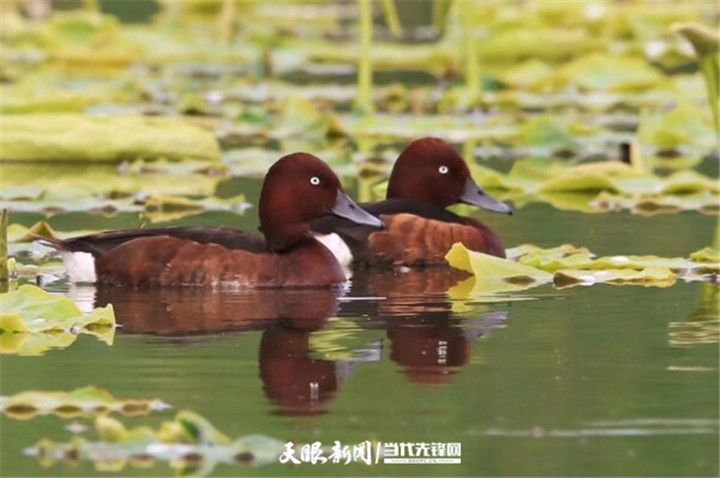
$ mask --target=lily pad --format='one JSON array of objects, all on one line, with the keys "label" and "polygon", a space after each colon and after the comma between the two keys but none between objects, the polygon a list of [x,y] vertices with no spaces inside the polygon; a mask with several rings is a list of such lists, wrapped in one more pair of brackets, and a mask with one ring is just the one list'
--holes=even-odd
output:
[{"label": "lily pad", "polygon": [[474,292],[489,294],[527,289],[551,282],[558,288],[605,283],[666,287],[673,285],[679,277],[687,281],[698,280],[715,281],[720,270],[720,263],[706,260],[713,258],[712,253],[705,250],[693,254],[690,259],[678,258],[665,258],[654,256],[613,256],[596,258],[588,249],[565,244],[554,248],[544,249],[528,244],[507,250],[507,260],[472,251],[457,242],[446,255],[446,259],[451,266],[473,273],[475,279]]},{"label": "lily pad", "polygon": [[585,90],[628,91],[635,91],[656,86],[662,79],[661,74],[644,60],[637,58],[613,56],[601,54],[593,54],[578,59],[566,65],[559,71],[558,76],[564,82],[573,84]]},{"label": "lily pad", "polygon": [[446,259],[451,266],[472,273],[475,279],[473,287],[473,292],[491,294],[524,290],[552,282],[552,274],[530,266],[478,252],[468,250],[464,245],[456,242],[446,255]]},{"label": "lily pad", "polygon": [[[112,346],[115,328],[115,320],[112,305],[95,309],[89,314],[83,314],[71,299],[61,294],[52,294],[36,286],[25,284],[15,290],[0,295],[0,303],[2,311],[0,315],[0,353],[27,355],[38,355],[52,347],[55,341],[59,347],[66,347],[74,341],[78,334],[90,334]],[[40,336],[38,341],[33,336]]]},{"label": "lily pad", "polygon": [[682,104],[672,110],[663,114],[647,111],[642,114],[638,131],[639,138],[646,144],[652,145],[660,150],[675,150],[683,146],[698,145],[707,148],[716,147],[717,141],[716,133],[713,129],[710,116],[706,110]]},{"label": "lily pad", "polygon": [[628,269],[593,270],[564,269],[556,271],[553,281],[554,285],[558,288],[570,287],[578,285],[587,286],[602,283],[624,285],[622,284],[658,287],[668,287],[673,285],[676,281],[677,277],[669,268],[659,267],[649,267],[640,270]]},{"label": "lily pad", "polygon": [[679,196],[673,195],[641,194],[633,196],[626,196],[613,194],[603,191],[589,203],[599,211],[612,211],[629,210],[635,214],[649,216],[687,211],[697,211],[702,213],[716,215],[720,213],[720,201],[717,194],[710,192],[703,192]]},{"label": "lily pad", "polygon": [[113,412],[128,416],[146,415],[154,411],[161,411],[166,409],[170,406],[158,399],[117,399],[107,390],[93,386],[88,386],[68,392],[56,391],[28,391],[9,396],[0,396],[0,410],[9,417],[20,420],[30,419],[42,415],[52,414],[62,418],[72,418],[83,415],[107,414]]},{"label": "lily pad", "polygon": [[28,115],[2,115],[3,133],[0,139],[0,160],[118,162],[130,159],[167,159],[172,160],[195,159],[214,161],[219,159],[220,153],[217,142],[211,133],[174,118],[130,116],[99,116],[93,117],[76,114],[28,114]]},{"label": "lily pad", "polygon": [[[232,440],[228,439],[203,417],[191,411],[180,411],[173,420],[163,422],[157,430],[144,425],[128,428],[120,421],[105,415],[98,416],[95,421],[95,430],[99,438],[94,442],[81,436],[65,443],[44,439],[25,451],[26,455],[37,456],[44,466],[49,466],[56,462],[92,462],[98,471],[122,471],[127,466],[148,468],[158,463],[166,463],[183,475],[209,475],[217,464],[260,466],[278,462],[279,457],[285,449],[284,441],[261,435],[250,435]],[[204,433],[198,434],[188,433],[188,428],[200,428],[199,424],[212,430],[212,434]]]}]

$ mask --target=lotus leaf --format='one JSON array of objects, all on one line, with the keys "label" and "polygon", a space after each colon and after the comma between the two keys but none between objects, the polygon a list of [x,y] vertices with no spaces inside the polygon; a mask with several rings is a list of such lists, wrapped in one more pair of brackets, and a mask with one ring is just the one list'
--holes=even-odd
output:
[{"label": "lotus leaf", "polygon": [[683,211],[697,211],[708,214],[718,214],[720,210],[720,201],[717,194],[708,191],[692,194],[677,196],[650,194],[641,194],[633,196],[624,196],[612,194],[603,191],[589,203],[599,211],[614,211],[626,209],[636,214],[649,216],[659,214]]},{"label": "lotus leaf", "polygon": [[706,109],[699,109],[685,104],[681,104],[672,110],[663,114],[647,111],[642,114],[638,133],[640,140],[661,150],[675,150],[682,146],[691,145],[701,146],[705,148],[713,148],[716,144],[716,134],[713,129],[711,121]]},{"label": "lotus leaf", "polygon": [[[78,437],[67,443],[60,443],[45,439],[25,451],[28,455],[37,456],[46,467],[57,461],[91,461],[99,471],[121,471],[129,464],[134,467],[149,468],[157,462],[165,462],[185,475],[189,474],[202,475],[210,474],[217,464],[250,465],[259,466],[277,462],[278,458],[285,448],[283,441],[260,435],[249,435],[232,441],[219,432],[204,418],[194,412],[180,411],[172,421],[166,421],[156,430],[144,425],[128,428],[119,421],[106,415],[100,415],[95,420],[95,427],[99,440],[93,441]],[[205,434],[192,435],[186,428],[189,422],[213,430],[213,440],[203,441],[209,437]],[[223,436],[221,442],[215,439]]]},{"label": "lotus leaf", "polygon": [[554,276],[554,283],[557,288],[571,287],[578,285],[587,286],[599,283],[617,284],[640,285],[651,287],[668,287],[673,285],[676,281],[677,276],[668,268],[660,267],[650,267],[638,270],[628,269],[592,270],[580,269],[566,269],[558,270]]},{"label": "lotus leaf", "polygon": [[187,159],[218,160],[220,156],[218,145],[212,134],[180,120],[172,118],[121,116],[92,117],[70,113],[64,114],[46,114],[6,115],[2,117],[3,133],[0,139],[0,160],[50,161],[97,161],[117,162],[128,159],[163,159],[178,160]]},{"label": "lotus leaf", "polygon": [[562,82],[574,84],[586,90],[633,91],[655,87],[662,78],[659,72],[643,60],[637,58],[612,56],[600,54],[593,54],[578,59],[561,68],[557,76]]},{"label": "lotus leaf", "polygon": [[641,285],[663,287],[673,285],[678,277],[688,280],[715,280],[720,271],[720,264],[706,259],[713,259],[712,249],[704,249],[691,255],[691,259],[650,256],[612,256],[596,258],[588,249],[565,244],[554,248],[544,249],[528,244],[506,250],[508,259],[502,259],[466,249],[462,244],[456,243],[445,257],[451,266],[473,273],[475,279],[473,292],[490,294],[532,288],[552,281],[556,287],[566,287],[578,285],[591,285],[599,283]]},{"label": "lotus leaf", "polygon": [[455,243],[446,256],[446,259],[451,266],[474,274],[475,281],[473,287],[474,293],[482,293],[491,294],[516,291],[532,288],[552,281],[552,274],[533,267],[528,266],[512,261],[469,250],[459,243]]},{"label": "lotus leaf", "polygon": [[556,120],[548,116],[544,116],[531,120],[524,124],[521,130],[521,134],[525,143],[534,146],[541,146],[552,151],[573,151],[579,149],[579,144],[574,135],[570,133],[567,127],[561,124]]},{"label": "lotus leaf", "polygon": [[40,415],[53,414],[62,418],[71,418],[82,415],[103,414],[114,412],[129,416],[146,415],[154,411],[161,411],[166,409],[170,406],[157,399],[128,399],[120,400],[116,398],[107,390],[93,386],[88,386],[68,392],[50,391],[28,391],[9,396],[0,397],[0,408],[4,414],[12,418],[21,420],[30,419]]},{"label": "lotus leaf", "polygon": [[553,75],[553,69],[546,63],[537,59],[532,59],[512,67],[496,75],[500,81],[510,86],[515,87],[533,89],[538,88],[547,82]]},{"label": "lotus leaf", "polygon": [[89,314],[83,314],[71,299],[59,294],[51,294],[36,286],[25,284],[15,290],[0,295],[0,303],[2,310],[0,314],[0,346],[0,352],[26,355],[43,353],[46,349],[37,347],[38,343],[33,341],[33,335],[43,335],[40,340],[50,347],[55,340],[59,347],[68,346],[81,333],[93,335],[110,345],[114,339],[115,321],[112,305],[95,309]]}]

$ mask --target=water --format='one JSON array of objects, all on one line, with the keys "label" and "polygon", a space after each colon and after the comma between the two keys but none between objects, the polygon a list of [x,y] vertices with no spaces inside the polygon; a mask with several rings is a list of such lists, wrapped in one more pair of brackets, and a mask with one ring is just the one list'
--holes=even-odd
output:
[{"label": "water", "polygon": [[[28,390],[68,390],[93,384],[107,389],[120,398],[161,398],[175,409],[122,420],[126,423],[157,425],[181,408],[199,412],[231,438],[258,433],[286,441],[355,444],[367,439],[385,442],[462,442],[462,465],[333,465],[303,465],[292,470],[279,464],[255,468],[219,464],[213,475],[277,475],[536,476],[716,476],[718,472],[718,397],[717,286],[682,282],[670,288],[599,286],[558,290],[548,286],[520,294],[526,300],[485,303],[448,290],[464,276],[435,268],[421,272],[360,274],[345,294],[322,291],[249,292],[216,294],[190,290],[123,293],[113,290],[53,288],[68,292],[85,306],[113,303],[120,325],[112,347],[83,335],[70,347],[38,357],[2,356],[2,395]],[[647,217],[624,214],[590,215],[559,211],[545,205],[529,205],[512,218],[481,215],[511,246],[530,241],[547,247],[565,242],[587,246],[596,253],[684,255],[711,243],[716,218],[693,213]],[[6,476],[105,475],[90,463],[57,463],[44,469],[36,457],[23,456],[23,449],[45,438],[67,442],[72,434],[64,429],[73,420],[92,427],[91,418],[65,420],[49,415],[22,422],[2,416],[2,474]],[[85,214],[62,214],[50,220],[59,230],[133,226],[138,218],[129,214],[99,221]],[[255,227],[254,209],[241,216],[207,213],[181,222]],[[147,469],[125,466],[122,476],[161,476],[173,472],[165,463]],[[12,220],[29,224],[38,218],[35,214],[16,214]]]}]

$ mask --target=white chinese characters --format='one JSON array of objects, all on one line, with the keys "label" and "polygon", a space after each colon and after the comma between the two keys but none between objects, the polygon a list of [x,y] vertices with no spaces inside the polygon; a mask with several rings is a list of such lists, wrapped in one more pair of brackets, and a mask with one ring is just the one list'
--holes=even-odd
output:
[{"label": "white chinese characters", "polygon": [[329,463],[346,465],[352,462],[361,463],[368,465],[379,463],[381,457],[384,464],[461,464],[462,443],[452,442],[399,442],[373,443],[367,440],[355,445],[344,445],[337,439],[332,447],[324,447],[320,441],[300,446],[299,451],[293,442],[286,442],[285,451],[279,456],[279,461],[284,464],[296,464],[307,463],[312,465]]}]

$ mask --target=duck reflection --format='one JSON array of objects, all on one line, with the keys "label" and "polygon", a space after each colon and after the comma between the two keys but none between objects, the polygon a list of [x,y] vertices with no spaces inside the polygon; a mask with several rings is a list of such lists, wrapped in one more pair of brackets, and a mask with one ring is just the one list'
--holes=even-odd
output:
[{"label": "duck reflection", "polygon": [[[448,298],[448,290],[468,277],[466,273],[442,268],[407,271],[358,271],[354,277],[350,294],[331,289],[273,290],[251,290],[235,292],[210,292],[198,289],[161,289],[143,290],[116,288],[74,289],[70,293],[77,300],[95,308],[112,302],[121,333],[170,337],[250,331],[262,333],[258,354],[258,366],[264,392],[272,407],[272,413],[287,416],[313,416],[327,413],[327,407],[360,363],[381,361],[385,339],[389,342],[389,356],[411,383],[427,385],[447,385],[458,372],[470,362],[472,346],[476,339],[504,326],[508,313],[504,311],[486,312]],[[346,346],[334,338],[360,337],[361,346]],[[329,342],[329,350],[342,352],[322,355]],[[343,320],[328,320],[340,316]]]},{"label": "duck reflection", "polygon": [[353,354],[353,359],[332,360],[313,358],[313,351],[310,344],[311,334],[323,327],[313,329],[306,327],[304,322],[300,328],[293,324],[280,322],[265,329],[260,346],[260,374],[266,395],[277,407],[274,413],[282,415],[303,416],[320,415],[326,413],[325,403],[334,397],[340,386],[350,375],[355,365],[362,362],[379,361],[382,354],[382,342],[374,342],[360,354]]},{"label": "duck reflection", "polygon": [[468,278],[468,274],[458,270],[443,268],[428,268],[423,270],[387,271],[356,276],[353,288],[354,293],[364,293],[371,296],[385,295],[386,299],[377,303],[376,316],[382,323],[390,343],[390,357],[402,370],[411,382],[421,384],[448,384],[459,369],[469,363],[472,343],[478,338],[487,335],[493,330],[504,327],[509,313],[505,311],[496,311],[481,313],[475,317],[464,317],[454,312],[447,296],[448,290]]},{"label": "duck reflection", "polygon": [[[338,314],[340,291],[329,289],[281,290],[251,290],[234,293],[186,289],[163,289],[143,290],[116,288],[100,288],[95,291],[95,307],[112,303],[123,333],[177,337],[182,336],[259,330],[262,334],[258,358],[259,370],[265,394],[274,407],[273,413],[294,416],[308,416],[326,413],[325,404],[334,397],[356,363],[381,360],[382,344],[352,355],[353,359],[331,360],[313,358],[310,343],[311,333],[324,329],[328,319]],[[76,289],[75,296],[81,296]]]},{"label": "duck reflection", "polygon": [[95,304],[100,307],[112,302],[121,332],[167,336],[179,336],[236,331],[260,330],[277,321],[303,329],[314,330],[324,327],[327,318],[337,314],[340,292],[332,289],[286,290],[257,289],[238,292],[211,292],[195,288],[133,289],[101,287],[97,289]]}]

